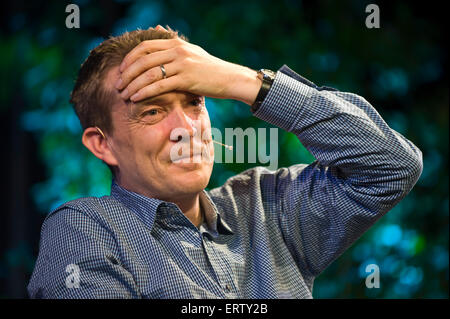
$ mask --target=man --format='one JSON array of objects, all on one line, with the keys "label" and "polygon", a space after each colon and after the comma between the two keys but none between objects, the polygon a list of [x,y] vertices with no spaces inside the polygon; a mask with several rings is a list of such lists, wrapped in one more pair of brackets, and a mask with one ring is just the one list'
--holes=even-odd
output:
[{"label": "man", "polygon": [[[42,227],[39,257],[28,288],[31,298],[312,298],[313,280],[379,219],[409,193],[422,172],[422,153],[416,146],[387,125],[374,108],[361,96],[315,85],[284,66],[277,72],[257,71],[218,59],[171,30],[159,26],[155,29],[136,31],[106,40],[92,51],[80,70],[71,99],[84,130],[82,141],[89,150],[111,168],[114,177],[110,196],[83,198],[66,203],[49,214]],[[273,171],[258,166],[229,179],[222,187],[205,192],[212,170],[212,146],[210,134],[200,141],[194,138],[198,130],[210,131],[210,122],[204,102],[204,96],[238,100],[248,104],[256,117],[295,134],[317,160],[309,165],[299,164]],[[174,160],[171,151],[179,143],[188,141],[190,146],[184,161]],[[200,147],[202,153],[194,152],[194,146]],[[185,132],[173,134],[178,128]]]}]

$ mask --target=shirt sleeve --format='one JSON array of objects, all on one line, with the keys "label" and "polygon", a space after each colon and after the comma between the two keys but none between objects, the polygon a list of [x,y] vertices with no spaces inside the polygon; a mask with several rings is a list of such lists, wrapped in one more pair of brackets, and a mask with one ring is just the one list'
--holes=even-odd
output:
[{"label": "shirt sleeve", "polygon": [[[310,165],[300,164],[278,169],[275,173],[275,192],[269,189],[266,196],[275,196],[280,209],[279,218],[281,230],[287,245],[298,265],[312,277],[316,277],[366,231],[372,225],[408,194],[417,181],[422,171],[422,153],[415,145],[400,134],[389,127],[372,105],[362,97],[352,93],[341,92],[331,88],[319,87],[284,66],[276,75],[273,85],[261,106],[253,115],[296,135],[302,144],[312,153],[316,160]],[[267,182],[274,186],[273,176]],[[263,190],[265,181],[261,181]]]},{"label": "shirt sleeve", "polygon": [[118,254],[115,248],[115,241],[110,232],[98,222],[84,213],[72,208],[65,207],[52,213],[47,217],[42,226],[39,255],[28,288],[29,298],[73,299],[96,298],[140,298],[138,288],[131,275],[120,263]]}]

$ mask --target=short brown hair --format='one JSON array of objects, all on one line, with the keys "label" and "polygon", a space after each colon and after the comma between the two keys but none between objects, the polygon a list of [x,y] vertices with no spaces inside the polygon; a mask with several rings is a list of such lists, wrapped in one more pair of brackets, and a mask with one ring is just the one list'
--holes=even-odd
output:
[{"label": "short brown hair", "polygon": [[79,119],[83,130],[89,127],[93,127],[97,126],[107,133],[111,133],[113,129],[111,117],[111,106],[114,102],[110,91],[104,87],[103,82],[108,71],[115,66],[119,66],[126,55],[136,46],[143,41],[157,39],[170,39],[178,37],[188,42],[186,37],[166,26],[167,32],[150,28],[146,30],[138,30],[127,32],[115,37],[111,37],[103,42],[91,51],[89,55],[80,68],[74,88],[71,94],[70,100]]}]

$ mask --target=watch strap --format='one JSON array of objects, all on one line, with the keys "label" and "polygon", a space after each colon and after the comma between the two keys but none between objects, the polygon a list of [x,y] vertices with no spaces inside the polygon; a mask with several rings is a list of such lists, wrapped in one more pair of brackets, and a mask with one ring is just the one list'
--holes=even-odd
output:
[{"label": "watch strap", "polygon": [[251,109],[252,113],[256,112],[264,100],[268,93],[273,83],[275,77],[275,73],[270,70],[262,69],[258,71],[258,75],[263,78],[262,79],[262,84],[254,103],[252,104]]}]

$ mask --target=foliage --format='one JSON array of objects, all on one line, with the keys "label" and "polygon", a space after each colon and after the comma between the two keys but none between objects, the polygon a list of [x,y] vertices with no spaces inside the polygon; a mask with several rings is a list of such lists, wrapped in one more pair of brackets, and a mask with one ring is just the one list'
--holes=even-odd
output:
[{"label": "foliage", "polygon": [[[108,169],[82,146],[80,125],[68,101],[77,70],[91,49],[108,36],[137,28],[147,28],[158,24],[172,26],[214,56],[255,69],[264,68],[275,70],[285,64],[317,84],[330,86],[361,95],[371,102],[390,126],[411,140],[423,151],[424,171],[414,190],[315,280],[314,298],[448,298],[448,119],[447,52],[443,45],[439,21],[431,10],[401,2],[380,2],[381,29],[368,29],[364,26],[366,1],[337,1],[303,2],[290,0],[280,1],[136,1],[97,2],[84,0],[75,2],[81,9],[81,29],[68,29],[64,26],[66,3],[37,1],[21,7],[10,4],[11,12],[1,33],[0,50],[1,85],[0,94],[2,114],[6,114],[19,94],[25,105],[19,123],[20,129],[30,133],[37,139],[39,156],[45,168],[46,178],[29,189],[38,211],[45,214],[61,203],[82,196],[98,196],[109,193],[110,175]],[[223,132],[225,127],[272,127],[252,116],[247,106],[239,102],[207,99],[212,125]],[[294,135],[279,131],[279,167],[300,163],[311,163],[314,159]],[[0,277],[6,278],[10,269],[27,262],[26,273],[30,276],[30,250],[21,244],[0,254]],[[221,185],[228,178],[255,164],[215,164],[209,188]],[[365,287],[365,265],[375,263],[380,266],[381,286],[378,290]],[[28,242],[27,247],[36,247],[38,242]],[[9,291],[0,291],[5,297]]]}]

